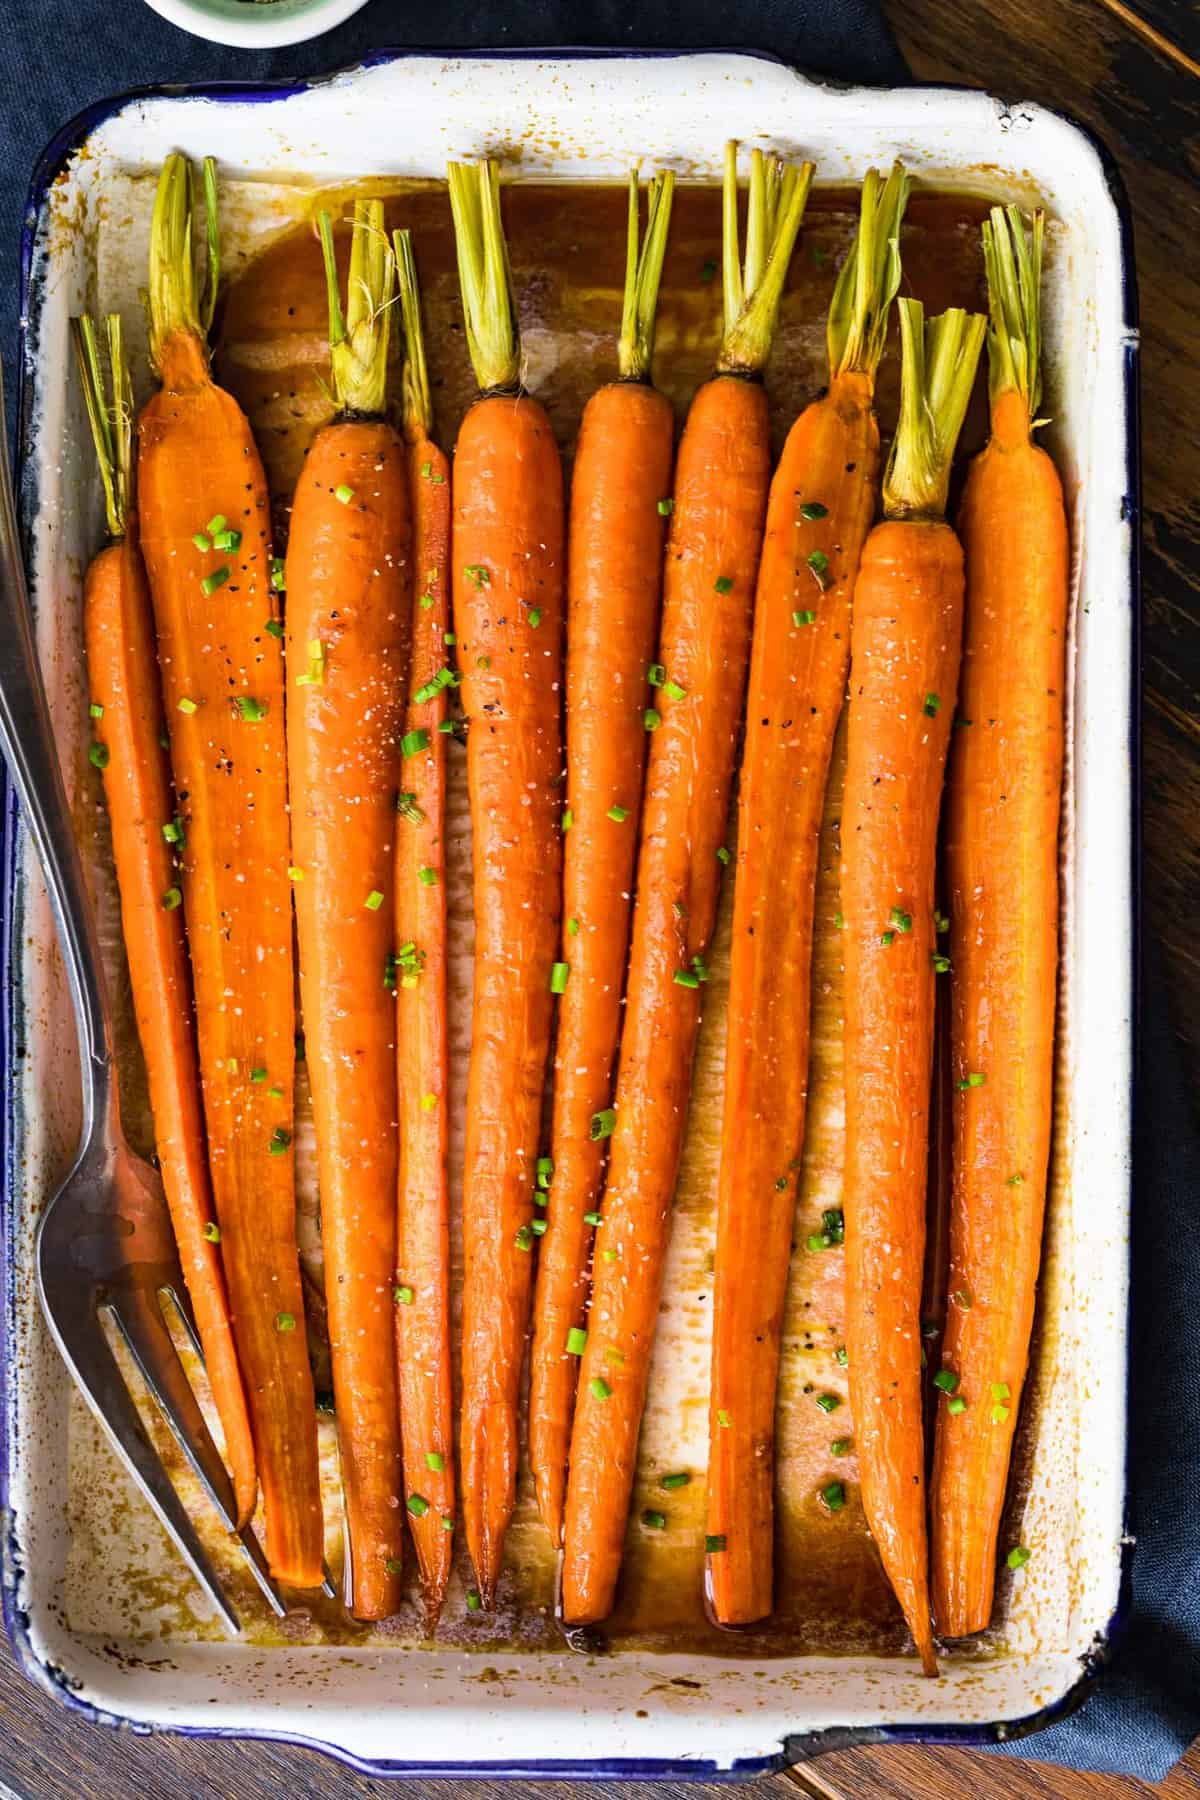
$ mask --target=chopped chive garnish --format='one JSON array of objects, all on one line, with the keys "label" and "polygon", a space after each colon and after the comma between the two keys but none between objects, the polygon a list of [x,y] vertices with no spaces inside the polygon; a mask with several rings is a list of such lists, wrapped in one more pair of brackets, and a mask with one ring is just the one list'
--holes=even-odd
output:
[{"label": "chopped chive garnish", "polygon": [[446,1514],[442,1516],[441,1523],[443,1531],[448,1532],[452,1532],[454,1528],[454,1521],[452,1515]]},{"label": "chopped chive garnish", "polygon": [[948,1368],[942,1368],[933,1376],[933,1385],[947,1394],[954,1394],[960,1385],[960,1377],[958,1373]]},{"label": "chopped chive garnish", "polygon": [[514,1236],[514,1246],[525,1253],[532,1249],[533,1235],[528,1225],[521,1225]]},{"label": "chopped chive garnish", "polygon": [[834,914],[834,926],[836,930],[844,930],[846,927],[846,922],[844,914],[840,910]]},{"label": "chopped chive garnish", "polygon": [[827,555],[820,550],[812,550],[806,558],[807,565],[823,592],[831,585],[829,560]]},{"label": "chopped chive garnish", "polygon": [[731,854],[727,847],[722,845],[717,847],[716,856],[723,866],[727,866],[731,859]]},{"label": "chopped chive garnish", "polygon": [[471,1612],[476,1612],[480,1610],[482,1606],[482,1602],[481,1597],[477,1589],[471,1587],[466,1594],[466,1602],[467,1610]]},{"label": "chopped chive garnish", "polygon": [[666,517],[671,515],[674,510],[674,498],[669,496],[660,499],[657,503],[657,510],[660,515]]},{"label": "chopped chive garnish", "polygon": [[806,522],[813,522],[826,517],[829,509],[820,502],[806,502],[799,507],[799,517]]},{"label": "chopped chive garnish", "polygon": [[214,1221],[209,1220],[205,1225],[204,1230],[204,1236],[206,1240],[214,1244],[220,1242],[221,1236],[219,1225]]},{"label": "chopped chive garnish", "polygon": [[268,634],[277,640],[282,640],[284,636],[284,628],[281,621],[271,618],[266,621],[264,628]]},{"label": "chopped chive garnish", "polygon": [[162,896],[161,905],[164,910],[170,911],[180,906],[182,902],[182,893],[178,887],[172,886]]},{"label": "chopped chive garnish", "polygon": [[584,1223],[597,1228],[602,1222],[602,1216],[600,1212],[596,1211],[591,1211],[584,1214]]},{"label": "chopped chive garnish", "polygon": [[555,962],[552,966],[550,981],[551,992],[560,995],[565,991],[569,979],[570,965],[565,962]]},{"label": "chopped chive garnish", "polygon": [[406,1502],[407,1510],[415,1517],[423,1517],[429,1510],[429,1501],[417,1492],[409,1495]]},{"label": "chopped chive garnish", "polygon": [[847,1366],[849,1361],[848,1352],[845,1346],[839,1346],[834,1353],[835,1360],[839,1366]]},{"label": "chopped chive garnish", "polygon": [[372,890],[366,898],[364,904],[367,910],[378,911],[382,905],[384,897],[383,893],[378,890]]},{"label": "chopped chive garnish", "polygon": [[618,1259],[618,1251],[614,1248],[607,1248],[602,1251],[602,1260],[610,1264],[614,1262]]},{"label": "chopped chive garnish", "polygon": [[399,791],[396,797],[395,806],[396,810],[401,816],[414,823],[424,822],[425,814],[417,803],[415,793],[408,791]]},{"label": "chopped chive garnish", "polygon": [[90,744],[89,751],[89,761],[95,767],[102,770],[108,766],[110,761],[110,752],[107,746],[98,742]]},{"label": "chopped chive garnish", "polygon": [[208,553],[212,548],[212,541],[206,533],[197,531],[193,536],[192,541],[195,547],[202,553]]},{"label": "chopped chive garnish", "polygon": [[284,1098],[284,1091],[281,1086],[275,1085],[267,1089],[268,1097],[280,1100]]},{"label": "chopped chive garnish", "polygon": [[250,1071],[250,1081],[255,1084],[260,1084],[266,1081],[267,1075],[267,1071],[265,1067],[256,1067]]},{"label": "chopped chive garnish", "polygon": [[418,871],[418,879],[421,884],[430,887],[438,884],[439,879],[436,869],[431,866],[421,866]]},{"label": "chopped chive garnish", "polygon": [[910,933],[912,928],[912,918],[910,914],[898,907],[892,907],[889,916],[891,925],[895,927],[900,933]]},{"label": "chopped chive garnish", "polygon": [[658,730],[662,722],[662,715],[656,708],[648,708],[644,711],[643,718],[644,728],[648,731]]},{"label": "chopped chive garnish", "polygon": [[816,622],[816,612],[810,609],[792,611],[792,623],[797,627],[812,625]]},{"label": "chopped chive garnish", "polygon": [[665,667],[660,663],[651,663],[647,669],[647,680],[650,686],[657,688],[662,686],[666,679]]},{"label": "chopped chive garnish", "polygon": [[840,1457],[849,1453],[852,1447],[852,1440],[848,1438],[839,1438],[831,1442],[830,1449],[832,1455]]},{"label": "chopped chive garnish", "polygon": [[950,921],[948,915],[940,911],[935,909],[933,917],[934,919],[935,931],[939,934],[943,934],[949,931],[950,925]]},{"label": "chopped chive garnish", "polygon": [[1031,1559],[1031,1552],[1025,1545],[1016,1545],[1008,1551],[1006,1558],[1007,1566],[1013,1570],[1019,1570],[1028,1564]]},{"label": "chopped chive garnish", "polygon": [[296,1320],[293,1314],[282,1310],[275,1315],[275,1326],[278,1332],[290,1332],[296,1329]]},{"label": "chopped chive garnish", "polygon": [[1001,1404],[994,1404],[991,1410],[991,1421],[996,1424],[1002,1424],[1007,1422],[1010,1416],[1011,1407]]},{"label": "chopped chive garnish", "polygon": [[436,1109],[438,1102],[437,1094],[433,1092],[427,1092],[422,1095],[420,1103],[423,1111],[427,1112],[431,1112]]},{"label": "chopped chive garnish", "polygon": [[443,642],[445,646],[454,646],[457,642],[456,634],[452,631],[446,630],[443,635]]},{"label": "chopped chive garnish", "polygon": [[443,1454],[433,1451],[426,1451],[425,1456],[425,1465],[432,1472],[440,1473],[444,1471],[445,1465]]},{"label": "chopped chive garnish", "polygon": [[597,1112],[593,1115],[590,1126],[589,1135],[592,1142],[611,1136],[615,1128],[616,1120],[616,1111],[612,1107]]},{"label": "chopped chive garnish", "polygon": [[327,660],[325,647],[320,640],[312,640],[307,643],[308,663],[306,671],[296,677],[296,685],[307,686],[319,686],[324,684]]},{"label": "chopped chive garnish", "polygon": [[344,483],[338,485],[334,490],[334,497],[343,505],[349,505],[354,497],[354,489]]},{"label": "chopped chive garnish", "polygon": [[210,519],[205,529],[210,536],[222,531],[227,527],[228,520],[224,514],[218,513]]},{"label": "chopped chive garnish", "polygon": [[227,564],[222,566],[203,577],[201,583],[202,590],[206,596],[210,596],[214,593],[229,580],[231,572]]},{"label": "chopped chive garnish", "polygon": [[563,810],[561,817],[561,830],[565,833],[569,831],[572,827],[574,822],[574,816],[573,811],[569,806]]},{"label": "chopped chive garnish", "polygon": [[717,593],[723,595],[728,594],[732,589],[734,584],[732,578],[727,576],[718,576],[714,583],[714,588]]},{"label": "chopped chive garnish", "polygon": [[434,604],[434,596],[430,593],[426,592],[419,597],[419,604],[423,610],[431,610]]},{"label": "chopped chive garnish", "polygon": [[698,954],[692,958],[692,967],[700,982],[703,983],[708,980],[708,968],[702,955]]},{"label": "chopped chive garnish", "polygon": [[457,673],[447,666],[442,666],[429,681],[416,691],[413,698],[415,703],[422,704],[435,698],[445,688],[458,686],[461,679]]},{"label": "chopped chive garnish", "polygon": [[296,866],[289,866],[287,870],[288,879],[292,882],[296,883],[304,879],[304,870]]},{"label": "chopped chive garnish", "polygon": [[269,1144],[269,1150],[272,1155],[284,1155],[291,1143],[291,1133],[282,1127],[276,1127]]},{"label": "chopped chive garnish", "polygon": [[880,944],[884,947],[890,947],[894,941],[895,935],[895,931],[890,929],[880,933]]},{"label": "chopped chive garnish", "polygon": [[92,702],[89,707],[89,716],[94,719],[98,719],[104,716],[104,706],[97,702]]},{"label": "chopped chive garnish", "polygon": [[926,694],[923,704],[923,711],[927,716],[934,717],[939,711],[941,703],[940,698],[936,693],[931,692]]},{"label": "chopped chive garnish", "polygon": [[982,1087],[986,1082],[986,1074],[979,1072],[971,1072],[957,1084],[959,1091]]},{"label": "chopped chive garnish", "polygon": [[549,1156],[538,1157],[536,1164],[536,1178],[538,1187],[545,1189],[549,1187],[553,1177],[554,1167],[553,1161]]},{"label": "chopped chive garnish", "polygon": [[280,592],[286,591],[286,567],[284,559],[279,557],[273,557],[270,566],[270,580],[273,591]]},{"label": "chopped chive garnish", "polygon": [[465,578],[478,590],[490,585],[491,578],[489,570],[484,565],[467,565],[464,569]]},{"label": "chopped chive garnish", "polygon": [[832,1237],[825,1233],[814,1233],[808,1235],[806,1239],[806,1248],[811,1252],[815,1253],[825,1250],[832,1246],[833,1241]]},{"label": "chopped chive garnish", "polygon": [[1011,1187],[1022,1185],[1025,1179],[1022,1173],[1018,1172],[1006,1178],[1005,1185]]},{"label": "chopped chive garnish", "polygon": [[723,1409],[718,1409],[717,1414],[718,1425],[724,1429],[728,1429],[731,1423],[730,1416],[727,1410]]},{"label": "chopped chive garnish", "polygon": [[673,701],[681,701],[686,695],[686,689],[680,684],[673,680],[666,680],[662,685],[664,694]]},{"label": "chopped chive garnish", "polygon": [[266,716],[268,709],[268,702],[259,700],[255,697],[247,695],[238,695],[235,701],[242,720],[246,722],[259,722]]},{"label": "chopped chive garnish", "polygon": [[838,1409],[842,1403],[841,1397],[837,1394],[826,1392],[816,1396],[816,1405],[828,1414]]},{"label": "chopped chive garnish", "polygon": [[571,1327],[568,1332],[566,1342],[566,1350],[568,1354],[575,1356],[582,1356],[587,1342],[587,1329],[576,1327]]},{"label": "chopped chive garnish", "polygon": [[652,1509],[644,1509],[641,1515],[641,1521],[648,1530],[665,1531],[667,1522],[665,1514],[660,1511]]},{"label": "chopped chive garnish", "polygon": [[947,1401],[947,1411],[952,1415],[958,1416],[967,1409],[967,1400],[962,1395],[954,1395]]},{"label": "chopped chive garnish", "polygon": [[397,1558],[387,1558],[385,1561],[385,1568],[387,1573],[394,1576],[398,1576],[402,1571],[403,1565],[401,1559]]},{"label": "chopped chive garnish", "polygon": [[843,1483],[839,1481],[833,1481],[820,1490],[820,1498],[830,1513],[840,1511],[845,1505],[845,1491]]},{"label": "chopped chive garnish", "polygon": [[1009,1384],[1005,1382],[991,1383],[991,1397],[994,1402],[1002,1402],[1011,1399],[1011,1390]]},{"label": "chopped chive garnish", "polygon": [[621,823],[625,821],[629,815],[629,809],[619,804],[615,804],[608,809],[606,816],[614,822]]},{"label": "chopped chive garnish", "polygon": [[178,703],[178,710],[189,716],[195,713],[198,709],[197,702],[187,697],[182,697]]},{"label": "chopped chive garnish", "polygon": [[705,1539],[705,1553],[710,1555],[723,1553],[726,1549],[727,1540],[725,1534],[708,1534]]},{"label": "chopped chive garnish", "polygon": [[428,730],[422,727],[404,734],[401,740],[401,755],[407,757],[419,753],[428,748],[430,741],[430,734]]},{"label": "chopped chive garnish", "polygon": [[623,1354],[617,1349],[610,1345],[604,1350],[604,1360],[611,1366],[620,1367],[624,1365],[625,1359]]},{"label": "chopped chive garnish", "polygon": [[566,923],[566,931],[569,936],[574,937],[578,935],[580,930],[580,923],[577,917],[570,917]]},{"label": "chopped chive garnish", "polygon": [[951,962],[949,957],[939,952],[932,952],[931,957],[932,966],[935,974],[943,974],[949,972],[951,968]]},{"label": "chopped chive garnish", "polygon": [[543,613],[540,608],[531,608],[528,615],[528,621],[531,628],[535,629],[539,627],[542,621]]},{"label": "chopped chive garnish", "polygon": [[432,473],[432,462],[428,460],[421,465],[420,473],[422,478],[429,479]]},{"label": "chopped chive garnish", "polygon": [[602,1401],[612,1396],[612,1387],[603,1377],[597,1376],[592,1378],[589,1384],[589,1389],[594,1398]]},{"label": "chopped chive garnish", "polygon": [[823,1230],[831,1239],[835,1243],[842,1243],[844,1239],[844,1214],[841,1208],[830,1208],[824,1210],[822,1214]]},{"label": "chopped chive garnish", "polygon": [[674,984],[696,990],[701,984],[700,978],[693,970],[675,970],[673,977]]},{"label": "chopped chive garnish", "polygon": [[670,1491],[689,1485],[692,1478],[689,1471],[679,1471],[664,1475],[660,1479],[659,1485],[664,1489]]},{"label": "chopped chive garnish", "polygon": [[215,535],[212,546],[217,550],[235,552],[241,547],[242,539],[242,533],[235,529],[228,529]]},{"label": "chopped chive garnish", "polygon": [[394,1299],[397,1304],[410,1305],[414,1303],[414,1291],[411,1285],[405,1284],[395,1285],[393,1292]]}]

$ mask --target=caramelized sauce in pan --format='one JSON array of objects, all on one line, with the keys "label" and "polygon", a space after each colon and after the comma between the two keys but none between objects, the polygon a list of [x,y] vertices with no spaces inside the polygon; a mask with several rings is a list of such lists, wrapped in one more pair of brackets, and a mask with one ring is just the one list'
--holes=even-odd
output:
[{"label": "caramelized sauce in pan", "polygon": [[[702,1614],[704,1459],[716,1182],[719,1153],[730,883],[711,965],[692,1107],[618,1610],[603,1632],[613,1645],[759,1657],[813,1651],[900,1652],[906,1637],[862,1517],[854,1452],[834,1457],[831,1444],[854,1435],[839,1362],[843,1312],[841,1253],[807,1253],[803,1239],[819,1225],[821,1208],[841,1203],[840,961],[836,929],[840,757],[827,804],[817,908],[811,1093],[784,1341],[778,1422],[776,1613],[768,1625],[738,1634],[719,1632]],[[615,187],[518,183],[505,188],[504,206],[528,385],[546,405],[567,459],[587,396],[614,375],[624,267],[626,193]],[[241,274],[225,297],[217,372],[247,409],[264,455],[283,538],[292,490],[313,431],[328,417],[325,289],[310,213],[282,231]],[[658,323],[655,376],[683,419],[690,396],[711,370],[720,332],[720,200],[714,187],[678,188]],[[767,376],[777,450],[794,417],[826,379],[825,318],[834,280],[854,230],[858,197],[849,191],[822,189],[811,196]],[[475,390],[467,355],[446,191],[440,184],[418,184],[387,195],[388,225],[412,227],[420,276],[438,437],[448,449]],[[556,1557],[534,1508],[526,1470],[508,1543],[508,1566],[496,1615],[468,1614],[463,1599],[471,1578],[462,1550],[438,1639],[469,1649],[560,1648],[553,1614]],[[975,198],[917,192],[903,230],[904,292],[921,297],[928,312],[985,303],[978,227],[986,205]],[[461,1103],[469,1018],[469,852],[462,761],[451,770],[452,1028],[455,1091]],[[320,1601],[309,1616],[288,1621],[283,1636],[358,1643],[368,1633]],[[894,424],[899,376],[894,339],[879,379],[879,411],[886,442]],[[981,383],[961,444],[965,458],[984,440],[986,414]],[[831,1516],[816,1495],[833,1478],[845,1482],[847,1506]],[[370,1634],[378,1639],[415,1641],[412,1612]],[[311,197],[338,217],[348,211],[350,189]],[[645,1507],[667,1514],[667,1531],[649,1530],[640,1523]],[[689,1485],[662,1490],[661,1476],[684,1468]],[[815,1404],[827,1392],[842,1400],[832,1414]],[[337,1487],[326,1484],[331,1514]],[[281,1635],[267,1624],[255,1636]]]}]

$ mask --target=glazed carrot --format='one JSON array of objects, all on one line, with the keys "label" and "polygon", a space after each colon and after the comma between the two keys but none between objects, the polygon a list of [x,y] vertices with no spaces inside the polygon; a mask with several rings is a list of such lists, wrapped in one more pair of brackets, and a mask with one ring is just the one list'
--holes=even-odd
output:
[{"label": "glazed carrot", "polygon": [[405,352],[403,407],[414,537],[413,562],[412,656],[404,730],[409,745],[427,735],[428,747],[406,759],[396,827],[395,894],[397,1057],[400,1128],[396,1309],[399,1395],[409,1524],[417,1551],[428,1630],[435,1629],[451,1568],[455,1508],[449,1286],[447,955],[445,821],[447,690],[459,683],[447,641],[449,633],[450,488],[448,459],[431,438],[432,410],[410,233],[398,232],[395,241]]},{"label": "glazed carrot", "polygon": [[171,790],[152,612],[133,508],[132,393],[119,314],[106,319],[112,392],[109,406],[94,323],[88,316],[73,322],[83,388],[105,493],[109,543],[92,561],[84,581],[84,622],[93,740],[89,756],[103,772],[136,1022],[146,1064],[160,1169],[177,1246],[231,1472],[239,1528],[249,1523],[258,1497],[254,1447],[230,1321],[206,1153],[184,921],[174,859],[185,838]]},{"label": "glazed carrot", "polygon": [[[562,1608],[569,1625],[599,1621],[611,1611],[619,1572],[661,1287],[673,1194],[679,1167],[707,954],[716,916],[723,845],[751,636],[752,609],[770,472],[768,409],[761,379],[813,170],[770,169],[757,151],[752,164],[745,277],[739,264],[736,144],[727,150],[724,199],[725,329],[716,375],[694,397],[678,454],[666,557],[657,709],[663,718],[651,741],[615,1105],[598,1111],[592,1130],[612,1137],[593,1268],[592,1299],[573,1428],[565,1519]],[[611,794],[608,829],[628,832],[628,796]]]},{"label": "glazed carrot", "polygon": [[[564,844],[564,934],[561,955],[570,975],[561,998],[556,1053],[551,1171],[541,1170],[537,1197],[548,1204],[538,1267],[531,1374],[529,1444],[539,1509],[556,1545],[561,1539],[568,1445],[587,1295],[587,1264],[603,1176],[605,1143],[591,1132],[592,1118],[608,1105],[620,1026],[639,813],[648,734],[660,723],[654,668],[674,436],[673,407],[650,383],[655,311],[673,195],[673,176],[659,176],[651,187],[645,245],[639,250],[637,173],[631,174],[624,314],[619,349],[619,379],[594,393],[583,413],[573,472],[568,539],[567,806],[572,822]],[[617,829],[607,815],[615,799],[624,803],[629,816]]]},{"label": "glazed carrot", "polygon": [[267,1555],[274,1575],[300,1586],[317,1586],[322,1578],[322,1525],[313,1388],[306,1349],[296,1237],[291,1138],[295,1017],[281,645],[272,582],[268,494],[260,460],[246,419],[232,398],[211,380],[205,336],[216,293],[215,165],[204,165],[210,246],[208,292],[199,306],[193,260],[192,171],[184,156],[171,155],[164,166],[154,210],[150,262],[151,354],[162,384],[141,415],[138,475],[141,539],[155,613],[176,793],[186,838],[179,864],[194,983],[210,1170],[235,1339],[250,1412],[266,1515]]},{"label": "glazed carrot", "polygon": [[991,439],[969,471],[960,523],[968,566],[961,720],[950,765],[946,841],[952,970],[952,1067],[956,1085],[948,1319],[943,1358],[966,1408],[942,1406],[937,1428],[932,1509],[934,1610],[940,1629],[953,1638],[981,1630],[991,1617],[997,1542],[1012,1445],[1027,1365],[1039,1268],[1053,1103],[1053,1056],[1058,935],[1058,828],[1062,779],[1069,550],[1061,483],[1052,460],[1031,438],[1040,398],[1040,285],[1043,219],[1037,214],[1028,240],[1019,210],[995,208],[983,229],[990,301]]},{"label": "glazed carrot", "polygon": [[880,472],[879,431],[873,408],[875,374],[901,273],[897,239],[909,182],[898,164],[884,185],[873,169],[863,185],[859,235],[839,276],[829,316],[830,387],[794,423],[772,482],[757,590],[741,776],[718,1221],[709,1449],[708,1536],[725,1544],[707,1563],[707,1604],[718,1623],[733,1626],[757,1621],[772,1611],[775,1396],[807,1096],[813,919],[819,834],[829,765],[848,674],[852,591],[863,544],[874,519]]},{"label": "glazed carrot", "polygon": [[385,1618],[397,1610],[404,1533],[393,1297],[396,1238],[395,1006],[391,979],[395,800],[401,781],[402,688],[408,663],[412,547],[406,454],[400,436],[384,417],[395,266],[379,200],[355,204],[347,302],[343,313],[329,214],[317,219],[328,289],[332,388],[338,414],[314,437],[294,493],[286,566],[287,743],[301,1004],[315,1124],[329,1337],[346,1528],[345,1598],[358,1619]]},{"label": "glazed carrot", "polygon": [[468,782],[473,839],[475,935],[474,992],[465,1143],[461,1475],[467,1538],[483,1603],[492,1605],[514,1499],[518,1450],[518,1394],[532,1288],[533,1198],[560,913],[563,633],[563,505],[561,463],[546,412],[519,387],[519,356],[494,163],[450,167],[450,185],[469,345],[481,395],[463,420],[456,448],[453,485],[452,594],[467,730]]},{"label": "glazed carrot", "polygon": [[900,420],[883,488],[885,518],[866,539],[853,599],[846,786],[842,809],[842,910],[845,922],[845,1155],[846,1331],[849,1382],[866,1517],[927,1674],[937,1674],[929,1616],[920,1319],[923,1268],[936,945],[933,911],[937,833],[946,753],[959,672],[964,561],[958,539],[943,519],[951,460],[973,382],[985,321],[955,308],[926,324],[918,301],[900,300],[903,364]]}]

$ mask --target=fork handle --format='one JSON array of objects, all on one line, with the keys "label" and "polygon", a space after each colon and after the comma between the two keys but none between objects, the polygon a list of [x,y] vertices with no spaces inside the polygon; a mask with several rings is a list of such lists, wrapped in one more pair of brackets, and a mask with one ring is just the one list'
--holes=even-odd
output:
[{"label": "fork handle", "polygon": [[[93,1128],[95,1097],[109,1071],[111,1051],[108,1004],[93,913],[77,845],[38,658],[15,507],[6,432],[0,424],[0,748],[20,799],[24,819],[39,855],[62,946],[84,1061],[85,1138]],[[0,366],[0,417],[3,421],[3,372]]]}]

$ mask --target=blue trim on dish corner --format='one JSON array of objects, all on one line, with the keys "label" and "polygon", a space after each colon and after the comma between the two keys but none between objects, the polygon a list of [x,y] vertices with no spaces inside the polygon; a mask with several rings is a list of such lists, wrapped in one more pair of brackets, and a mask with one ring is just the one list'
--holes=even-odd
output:
[{"label": "blue trim on dish corner", "polygon": [[[3,1530],[0,1594],[4,1625],[21,1669],[38,1686],[89,1722],[149,1735],[283,1742],[318,1752],[360,1773],[380,1779],[522,1779],[745,1782],[833,1751],[870,1744],[938,1744],[982,1747],[1036,1734],[1082,1707],[1128,1620],[1132,1549],[1128,1536],[1121,1551],[1118,1607],[1077,1682],[1055,1702],[1019,1720],[982,1725],[928,1724],[834,1728],[789,1736],[776,1754],[739,1761],[729,1768],[677,1759],[616,1759],[584,1765],[559,1759],[449,1764],[375,1761],[301,1734],[225,1727],[163,1726],[130,1720],[80,1697],[63,1671],[38,1660],[30,1641],[27,1616],[17,1602],[21,1555],[9,1505],[9,1370],[14,1306],[10,1229],[15,1210],[13,1175],[12,963],[18,809],[6,771],[0,763],[0,1140],[0,1171],[5,1214],[0,1239],[0,1276],[5,1354],[0,1359],[0,1514]],[[163,84],[132,89],[86,107],[53,136],[35,163],[22,226],[20,344],[17,396],[18,515],[25,543],[36,499],[26,475],[32,395],[32,360],[37,321],[31,314],[32,272],[39,218],[51,186],[70,157],[99,125],[129,105],[153,99],[210,99],[262,105],[284,100],[353,73],[410,58],[529,60],[540,58],[655,60],[726,54],[792,67],[772,52],[715,47],[709,50],[549,47],[504,50],[376,49],[347,67],[323,75],[256,83]],[[1058,116],[1091,146],[1101,167],[1119,226],[1124,328],[1124,386],[1127,438],[1125,505],[1131,528],[1129,575],[1132,601],[1130,750],[1132,762],[1133,1105],[1136,1118],[1140,1081],[1142,896],[1141,815],[1141,469],[1138,301],[1130,203],[1117,163],[1103,140],[1070,114],[1038,102],[1039,110]],[[869,85],[805,76],[816,84],[837,88]],[[962,84],[913,84],[976,93]]]}]

